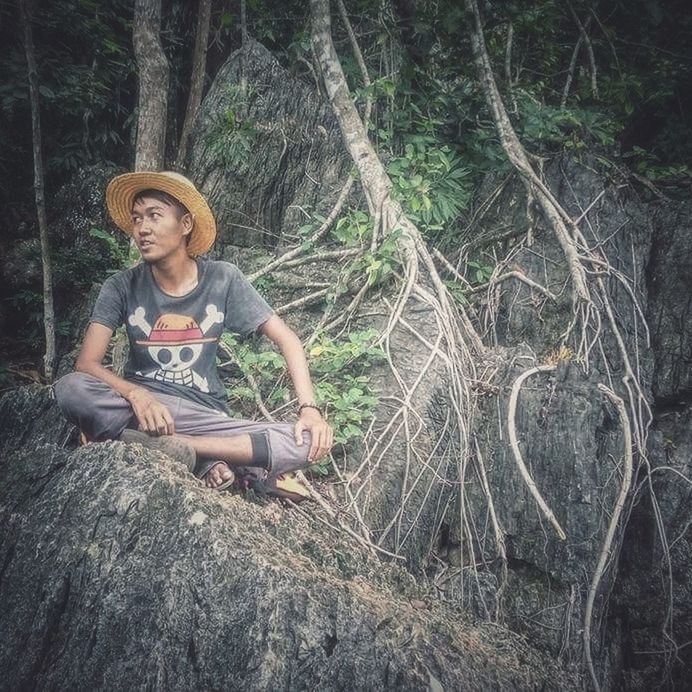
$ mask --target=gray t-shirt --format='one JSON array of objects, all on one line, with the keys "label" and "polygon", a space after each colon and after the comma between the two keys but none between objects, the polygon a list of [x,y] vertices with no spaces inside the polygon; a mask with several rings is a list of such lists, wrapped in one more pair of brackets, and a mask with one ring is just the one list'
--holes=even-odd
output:
[{"label": "gray t-shirt", "polygon": [[218,340],[224,330],[244,335],[253,332],[272,315],[273,311],[235,265],[225,262],[198,259],[198,285],[186,296],[174,297],[163,292],[155,282],[150,266],[144,262],[110,277],[104,282],[90,320],[114,329],[125,323],[130,345],[129,357],[124,372],[125,378],[155,391],[182,397],[219,410],[227,411],[225,390],[218,376],[215,359]]}]

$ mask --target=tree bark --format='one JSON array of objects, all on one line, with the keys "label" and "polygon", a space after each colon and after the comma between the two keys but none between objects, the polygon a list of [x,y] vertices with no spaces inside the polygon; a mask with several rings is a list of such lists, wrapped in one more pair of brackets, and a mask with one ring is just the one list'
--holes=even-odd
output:
[{"label": "tree bark", "polygon": [[43,297],[45,342],[44,371],[47,382],[52,382],[55,357],[55,324],[52,282],[52,273],[45,201],[44,175],[42,159],[38,80],[31,24],[29,0],[20,0],[19,4],[24,34],[25,51],[27,63],[32,127],[32,135],[34,170],[34,181],[35,199],[39,228],[43,275]]},{"label": "tree bark", "polygon": [[195,45],[193,55],[193,66],[188,100],[184,122],[182,128],[175,166],[179,171],[184,169],[190,135],[202,98],[204,83],[211,11],[211,0],[199,0]]},{"label": "tree bark", "polygon": [[161,170],[164,164],[169,76],[169,66],[160,39],[161,9],[161,0],[135,0],[135,6],[133,28],[133,44],[139,75],[138,117],[135,162],[135,170]]}]

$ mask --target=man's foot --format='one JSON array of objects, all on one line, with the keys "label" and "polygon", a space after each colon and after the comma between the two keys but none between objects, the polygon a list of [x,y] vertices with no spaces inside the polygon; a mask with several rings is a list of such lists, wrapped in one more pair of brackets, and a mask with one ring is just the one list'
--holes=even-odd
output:
[{"label": "man's foot", "polygon": [[275,477],[258,476],[251,474],[247,474],[240,477],[239,481],[239,485],[251,490],[257,495],[263,497],[270,497],[293,501],[294,503],[298,503],[311,499],[310,490],[299,481],[295,473],[285,473]]},{"label": "man's foot", "polygon": [[231,486],[235,480],[235,474],[230,469],[226,463],[222,461],[218,461],[204,474],[203,479],[206,486],[211,489],[222,490]]},{"label": "man's foot", "polygon": [[167,436],[153,437],[143,432],[131,429],[124,429],[120,436],[119,440],[125,443],[130,444],[137,443],[149,449],[154,449],[162,452],[173,459],[185,465],[189,471],[193,471],[196,463],[196,454],[194,448],[187,442],[177,437]]}]

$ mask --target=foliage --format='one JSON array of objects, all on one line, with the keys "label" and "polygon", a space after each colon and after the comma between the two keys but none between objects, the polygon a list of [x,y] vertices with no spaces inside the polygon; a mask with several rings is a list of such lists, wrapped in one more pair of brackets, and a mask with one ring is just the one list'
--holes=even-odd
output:
[{"label": "foliage", "polygon": [[584,146],[585,141],[593,141],[602,147],[614,144],[617,127],[615,122],[607,116],[595,109],[567,108],[543,104],[529,97],[520,99],[520,122],[518,128],[522,141],[535,147],[560,146],[571,148]]},{"label": "foliage", "polygon": [[90,236],[99,239],[105,243],[109,256],[112,267],[108,273],[113,273],[119,271],[132,263],[137,254],[136,249],[133,250],[131,244],[125,245],[117,240],[111,233],[99,228],[94,227],[90,229]]},{"label": "foliage", "polygon": [[[105,4],[90,0],[35,3],[33,11],[34,39],[37,56],[45,167],[48,175],[48,188],[88,163],[103,159],[124,163],[122,156],[132,122],[134,90],[134,63],[131,51],[131,13],[128,2],[120,0]],[[0,39],[7,48],[0,58],[0,68],[6,81],[0,88],[0,128],[4,131],[21,132],[25,142],[29,143],[30,127],[27,80],[22,37],[16,12],[7,3],[0,7]],[[14,176],[8,176],[9,168],[1,168],[15,161],[0,155],[0,179],[4,180],[4,193],[12,193]]]},{"label": "foliage", "polygon": [[208,153],[217,164],[225,168],[235,170],[241,173],[246,170],[248,159],[257,140],[258,131],[254,119],[245,115],[247,102],[251,95],[238,86],[229,86],[226,90],[227,107],[225,111],[218,117],[207,135],[206,143]]},{"label": "foliage", "polygon": [[353,209],[339,219],[335,225],[331,232],[335,238],[348,247],[362,246],[365,240],[372,232],[371,220],[368,214],[361,210],[357,209]]},{"label": "foliage", "polygon": [[[377,333],[373,330],[349,333],[342,341],[323,336],[308,352],[310,369],[314,377],[315,391],[317,402],[324,410],[335,432],[335,441],[342,446],[364,435],[363,427],[372,416],[379,399],[371,391],[368,369],[383,358],[381,351],[372,345]],[[270,410],[283,407],[290,399],[290,394],[285,382],[285,363],[283,357],[274,350],[260,350],[250,341],[241,341],[236,335],[224,334],[221,339],[233,354],[234,361],[245,379],[243,384],[227,381],[227,392],[233,413],[242,417],[251,417],[255,406],[256,393],[249,384],[250,380],[255,382],[264,402]],[[314,473],[323,474],[327,472],[328,464],[324,462],[310,468]]]},{"label": "foliage", "polygon": [[470,172],[463,164],[457,153],[448,145],[440,145],[433,135],[417,134],[406,137],[402,155],[391,159],[387,166],[387,170],[394,184],[395,194],[402,200],[410,218],[416,223],[425,235],[429,235],[434,231],[442,231],[445,225],[455,220],[466,207],[471,197]]},{"label": "foliage", "polygon": [[372,286],[380,284],[388,278],[400,264],[397,254],[397,241],[401,234],[400,229],[396,229],[387,235],[385,239],[381,241],[374,252],[366,251],[349,266],[349,273],[366,276],[368,285]]},{"label": "foliage", "polygon": [[692,177],[692,167],[685,164],[663,164],[658,157],[654,154],[645,150],[641,147],[635,146],[632,150],[624,155],[623,158],[627,159],[636,172],[643,176],[655,181],[662,180],[668,180],[678,178],[688,178]]}]

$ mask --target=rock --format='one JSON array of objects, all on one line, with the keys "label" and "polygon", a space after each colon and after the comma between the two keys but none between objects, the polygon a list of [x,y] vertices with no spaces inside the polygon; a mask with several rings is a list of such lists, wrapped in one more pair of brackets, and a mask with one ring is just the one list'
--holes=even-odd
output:
[{"label": "rock", "polygon": [[[203,102],[192,134],[189,167],[190,175],[206,195],[216,215],[220,233],[216,249],[220,253],[226,244],[275,248],[288,235],[296,239],[298,228],[305,224],[308,215],[319,212],[328,213],[349,173],[351,162],[343,146],[337,123],[329,105],[313,88],[289,73],[260,43],[250,40],[244,49],[236,51],[220,69]],[[240,64],[246,72],[247,93],[240,93]]]},{"label": "rock", "polygon": [[[520,397],[517,424],[522,451],[539,488],[565,528],[568,538],[563,544],[541,517],[517,475],[501,424],[506,418],[507,390],[520,370],[553,357],[572,311],[569,282],[561,250],[538,214],[532,225],[533,245],[515,247],[508,269],[518,269],[559,296],[555,303],[513,278],[502,285],[493,335],[500,346],[507,347],[505,363],[525,351],[523,364],[500,375],[500,400],[489,397],[481,413],[478,435],[496,511],[505,534],[508,559],[506,579],[500,568],[488,523],[488,504],[478,484],[470,483],[469,526],[485,526],[476,549],[485,567],[477,588],[483,599],[464,591],[467,604],[479,613],[498,607],[486,584],[496,582],[507,624],[578,670],[582,663],[579,654],[585,599],[621,479],[622,439],[618,418],[596,389],[597,382],[610,382],[622,396],[623,363],[612,335],[592,351],[588,377],[578,363],[561,364],[555,376],[538,375],[527,382]],[[611,276],[608,283],[613,311],[636,370],[654,416],[647,449],[659,509],[654,512],[644,466],[630,496],[631,518],[625,533],[621,526],[616,537],[622,564],[610,561],[595,603],[595,627],[603,633],[591,643],[597,672],[604,686],[649,689],[665,679],[686,680],[690,657],[682,654],[672,670],[665,672],[667,639],[661,637],[671,612],[675,642],[691,640],[689,601],[689,489],[679,474],[688,477],[684,451],[671,456],[671,450],[688,448],[689,422],[679,410],[688,406],[690,386],[690,238],[692,211],[689,202],[642,199],[622,176],[612,181],[598,173],[594,160],[563,157],[547,164],[544,176],[568,212],[576,218],[589,208],[585,230],[595,229],[614,268],[629,278],[632,294]],[[497,236],[497,228],[510,228],[516,237],[528,231],[524,187],[517,180],[505,186],[498,200],[474,230],[474,244]],[[660,586],[665,561],[656,537],[657,511],[669,535],[678,537],[672,556],[674,591],[672,611],[667,611],[666,589]],[[457,525],[452,524],[449,541],[470,550]],[[651,331],[651,341],[632,301],[634,295]],[[606,594],[617,593],[617,606],[607,611]],[[446,591],[451,598],[462,596],[451,582]],[[661,652],[642,657],[636,651]],[[672,465],[677,473],[661,470]],[[601,307],[602,324],[608,318]]]},{"label": "rock", "polygon": [[[380,563],[351,540],[308,515],[252,503],[240,495],[210,493],[178,464],[155,452],[117,442],[90,445],[71,452],[62,445],[64,426],[57,425],[55,407],[42,389],[10,392],[0,400],[1,483],[0,488],[0,600],[2,689],[297,689],[431,689],[557,689],[577,688],[550,658],[539,654],[501,627],[474,625],[458,610],[438,603],[402,569]],[[416,602],[431,603],[429,610],[417,609]]]},{"label": "rock", "polygon": [[[649,480],[642,474],[641,484],[647,490],[633,508],[620,557],[620,575],[615,588],[610,620],[624,632],[622,673],[619,683],[621,689],[636,690],[651,690],[659,681],[686,681],[692,679],[692,652],[686,644],[692,640],[692,511],[692,407],[688,404],[659,410],[650,434],[652,453],[649,459],[653,469]],[[665,549],[660,529],[665,537]],[[648,492],[649,481],[653,493]]]},{"label": "rock", "polygon": [[689,401],[692,394],[692,292],[691,288],[692,266],[692,201],[668,201],[657,205],[654,216],[655,234],[647,276],[649,301],[648,321],[651,331],[652,348],[657,357],[653,381],[653,392],[657,401],[666,404],[682,400]]}]

